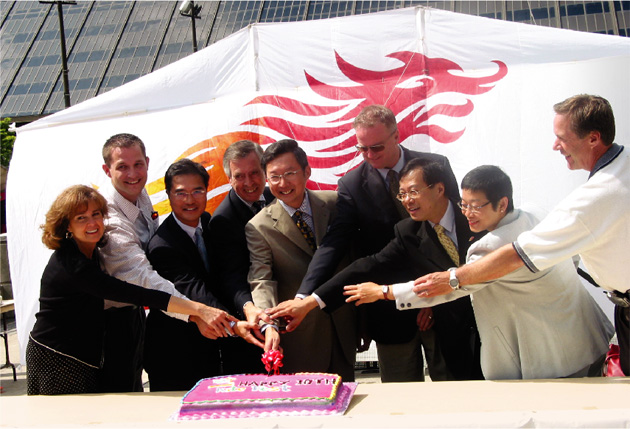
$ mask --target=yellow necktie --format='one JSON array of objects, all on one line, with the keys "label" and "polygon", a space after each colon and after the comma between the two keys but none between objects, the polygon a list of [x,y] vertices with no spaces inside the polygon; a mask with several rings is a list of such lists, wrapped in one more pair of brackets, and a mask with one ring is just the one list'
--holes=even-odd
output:
[{"label": "yellow necktie", "polygon": [[445,229],[441,224],[435,224],[434,229],[440,242],[444,248],[455,265],[455,266],[459,266],[459,256],[458,251],[454,243],[448,235],[446,234]]}]

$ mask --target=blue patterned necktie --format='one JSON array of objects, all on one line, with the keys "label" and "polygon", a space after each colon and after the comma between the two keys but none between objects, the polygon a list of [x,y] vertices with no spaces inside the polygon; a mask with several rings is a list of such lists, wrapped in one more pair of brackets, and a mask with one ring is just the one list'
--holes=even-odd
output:
[{"label": "blue patterned necktie", "polygon": [[310,248],[315,251],[317,247],[315,238],[312,230],[304,219],[302,211],[298,210],[292,215],[292,218],[305,239]]},{"label": "blue patterned necktie", "polygon": [[265,206],[265,202],[261,200],[259,200],[252,203],[252,209],[254,213],[255,214],[256,214],[262,210]]},{"label": "blue patterned necktie", "polygon": [[204,266],[209,273],[210,269],[207,250],[205,244],[202,234],[202,228],[198,227],[195,231],[195,243],[196,245],[204,265]]}]

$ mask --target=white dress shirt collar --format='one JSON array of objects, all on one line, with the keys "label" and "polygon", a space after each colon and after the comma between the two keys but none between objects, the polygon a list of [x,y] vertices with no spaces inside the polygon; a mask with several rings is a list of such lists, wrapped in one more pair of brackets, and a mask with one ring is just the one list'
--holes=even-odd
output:
[{"label": "white dress shirt collar", "polygon": [[[235,194],[239,199],[241,201],[248,207],[252,210],[253,204],[254,203],[246,201],[235,191]],[[266,201],[262,192],[258,200],[266,204]]]},{"label": "white dress shirt collar", "polygon": [[195,241],[195,233],[198,228],[202,228],[200,219],[199,219],[197,227],[192,227],[181,222],[173,212],[173,214],[174,218],[178,225],[186,232],[188,236],[190,236],[194,243]]},{"label": "white dress shirt collar", "polygon": [[278,200],[281,205],[286,211],[291,218],[295,212],[299,210],[303,213],[303,217],[304,221],[308,224],[312,231],[315,231],[313,218],[308,191],[305,191],[305,195],[301,205],[298,209],[293,208],[285,204],[282,200]]},{"label": "white dress shirt collar", "polygon": [[[390,169],[393,170],[399,174],[405,164],[404,153],[399,145],[400,156],[398,162]],[[389,168],[385,168],[381,169],[376,169],[385,181],[387,184],[387,175],[390,170]]]}]

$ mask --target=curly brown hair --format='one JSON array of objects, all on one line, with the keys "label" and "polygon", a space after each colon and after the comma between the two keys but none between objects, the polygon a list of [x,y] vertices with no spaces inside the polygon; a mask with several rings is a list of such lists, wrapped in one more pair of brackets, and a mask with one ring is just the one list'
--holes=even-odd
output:
[{"label": "curly brown hair", "polygon": [[107,217],[107,203],[104,197],[96,190],[90,187],[83,185],[75,185],[66,189],[55,199],[46,215],[46,220],[44,224],[39,227],[43,230],[42,238],[42,242],[49,248],[53,250],[59,249],[63,240],[65,239],[70,220],[78,213],[85,211],[90,201],[94,201],[104,217]]}]

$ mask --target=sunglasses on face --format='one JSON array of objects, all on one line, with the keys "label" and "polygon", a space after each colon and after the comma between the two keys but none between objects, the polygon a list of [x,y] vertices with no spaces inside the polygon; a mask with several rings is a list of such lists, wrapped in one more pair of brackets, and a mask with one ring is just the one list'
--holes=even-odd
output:
[{"label": "sunglasses on face", "polygon": [[362,153],[366,153],[369,151],[376,153],[382,152],[385,148],[385,144],[380,144],[371,146],[356,145],[355,147],[358,151]]}]

